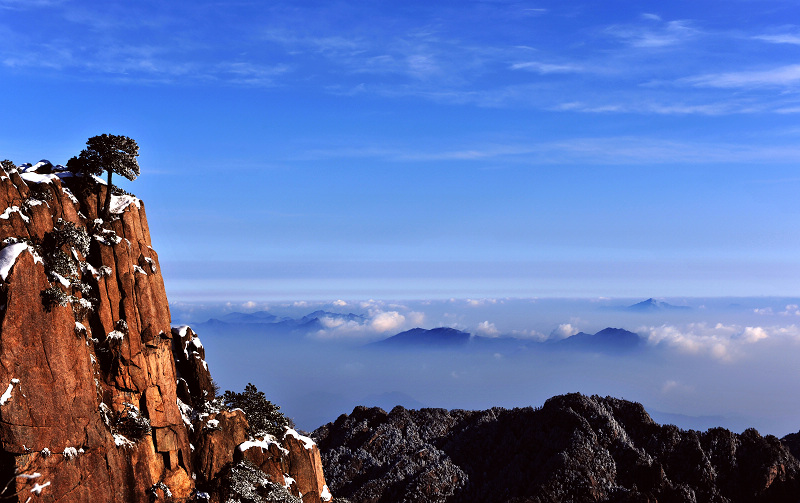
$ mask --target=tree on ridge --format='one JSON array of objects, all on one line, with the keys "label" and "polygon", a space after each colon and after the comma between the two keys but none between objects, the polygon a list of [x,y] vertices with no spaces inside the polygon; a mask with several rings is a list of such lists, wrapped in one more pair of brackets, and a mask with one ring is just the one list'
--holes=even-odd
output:
[{"label": "tree on ridge", "polygon": [[132,181],[136,179],[141,172],[136,158],[139,154],[136,141],[126,136],[104,134],[87,139],[87,148],[81,151],[80,155],[69,160],[66,166],[73,171],[86,174],[101,175],[104,169],[107,173],[107,189],[102,211],[103,218],[107,220],[110,215],[110,208],[112,188],[112,174],[116,173]]}]

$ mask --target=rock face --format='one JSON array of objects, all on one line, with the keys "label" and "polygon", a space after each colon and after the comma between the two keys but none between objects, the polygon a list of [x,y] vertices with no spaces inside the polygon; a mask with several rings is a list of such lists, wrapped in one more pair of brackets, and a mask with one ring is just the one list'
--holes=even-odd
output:
[{"label": "rock face", "polygon": [[387,413],[381,409],[360,407],[313,432],[322,450],[323,465],[333,492],[355,503],[409,501],[424,502],[793,502],[800,500],[800,463],[776,437],[763,437],[751,429],[738,434],[719,428],[703,432],[681,430],[675,426],[655,424],[640,404],[615,399],[573,394],[551,398],[539,409],[494,409],[474,412],[431,409],[412,411],[398,407]]},{"label": "rock face", "polygon": [[[125,194],[113,196],[110,222],[98,219],[106,187],[66,172],[43,161],[35,166],[0,169],[0,294],[0,484],[3,500],[65,502],[220,501],[219,480],[234,466],[239,446],[247,440],[248,422],[241,411],[218,411],[208,405],[215,392],[198,337],[187,327],[172,329],[167,299],[156,252],[152,248],[143,202]],[[294,490],[319,495],[327,492],[319,463],[292,464],[292,458],[306,456],[309,449],[295,447],[293,439],[281,440],[280,461],[271,474],[284,485],[283,474],[314,481],[315,486]]]}]

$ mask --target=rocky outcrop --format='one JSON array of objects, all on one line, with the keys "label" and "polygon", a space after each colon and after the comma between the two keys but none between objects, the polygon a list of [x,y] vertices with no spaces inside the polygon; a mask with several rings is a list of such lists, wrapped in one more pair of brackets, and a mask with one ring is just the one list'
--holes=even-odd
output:
[{"label": "rocky outcrop", "polygon": [[398,407],[387,413],[380,409],[360,408],[313,432],[322,451],[323,465],[333,492],[354,502],[509,502],[797,502],[800,491],[800,463],[776,437],[760,435],[752,429],[737,435],[721,428],[700,432],[655,423],[640,404],[615,399],[573,394],[551,398],[540,409],[494,409],[473,412],[430,409],[411,411]]},{"label": "rocky outcrop", "polygon": [[[112,197],[111,218],[104,221],[99,217],[107,186],[91,179],[75,176],[44,161],[34,166],[0,169],[0,409],[0,475],[3,499],[22,501],[80,502],[220,501],[220,481],[237,461],[239,446],[248,441],[248,425],[242,411],[224,411],[209,405],[214,389],[201,342],[188,327],[171,328],[169,309],[157,255],[152,246],[143,202],[122,192]],[[282,463],[273,474],[280,485],[285,472],[299,480],[312,479],[316,485],[303,490],[321,495],[325,488],[319,464],[294,464],[292,459],[305,457],[307,449],[297,447],[290,438],[281,449]]]}]

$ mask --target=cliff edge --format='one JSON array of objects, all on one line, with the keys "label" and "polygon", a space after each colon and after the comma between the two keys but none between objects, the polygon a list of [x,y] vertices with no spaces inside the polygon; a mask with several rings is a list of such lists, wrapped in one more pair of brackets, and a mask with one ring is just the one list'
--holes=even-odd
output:
[{"label": "cliff edge", "polygon": [[289,429],[283,437],[249,438],[247,421],[241,410],[227,411],[213,406],[214,391],[201,342],[188,326],[173,328],[157,254],[152,246],[143,202],[131,195],[113,190],[110,219],[99,218],[107,186],[95,177],[80,177],[42,160],[38,164],[0,169],[0,403],[0,477],[1,497],[12,501],[81,502],[224,501],[244,491],[251,491],[251,501],[302,501],[306,503],[329,500],[316,444]]}]

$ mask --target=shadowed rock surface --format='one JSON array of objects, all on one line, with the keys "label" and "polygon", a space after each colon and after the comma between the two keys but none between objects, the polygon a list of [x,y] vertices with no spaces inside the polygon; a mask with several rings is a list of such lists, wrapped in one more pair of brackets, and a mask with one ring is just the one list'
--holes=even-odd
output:
[{"label": "shadowed rock surface", "polygon": [[331,491],[356,503],[421,502],[732,502],[800,502],[800,463],[775,436],[762,436],[752,428],[738,435],[722,428],[699,432],[655,423],[640,404],[617,399],[571,394],[551,398],[540,408],[504,409],[498,408],[482,411],[427,409],[412,411],[398,407],[387,413],[381,409],[360,407],[313,432],[322,452],[323,465]]}]

